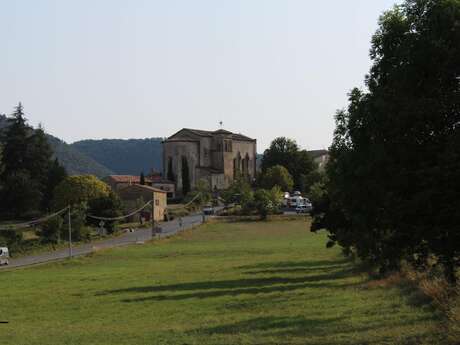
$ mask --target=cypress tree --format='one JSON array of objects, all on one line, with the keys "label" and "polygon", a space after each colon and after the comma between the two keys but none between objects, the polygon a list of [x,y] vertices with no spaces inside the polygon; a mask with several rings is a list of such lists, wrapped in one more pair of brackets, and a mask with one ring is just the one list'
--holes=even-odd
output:
[{"label": "cypress tree", "polygon": [[145,185],[145,177],[143,172],[141,172],[140,177],[140,185]]},{"label": "cypress tree", "polygon": [[24,115],[22,103],[19,103],[11,117],[8,120],[9,124],[4,133],[4,140],[2,156],[2,160],[3,172],[2,177],[5,179],[7,175],[17,171],[26,169],[26,164],[28,145],[27,139],[30,128],[27,124]]},{"label": "cypress tree", "polygon": [[52,167],[52,150],[48,142],[45,132],[41,126],[35,130],[27,124],[22,105],[20,102],[11,117],[8,120],[8,125],[4,131],[3,139],[3,147],[0,166],[2,166],[2,170],[0,173],[0,178],[3,184],[0,194],[1,203],[0,210],[5,214],[9,216],[20,217],[30,215],[37,212],[41,209],[45,209],[49,203],[54,185],[49,185],[50,181],[50,170]]},{"label": "cypress tree", "polygon": [[45,189],[48,182],[48,175],[53,162],[52,161],[52,150],[49,144],[45,133],[41,125],[27,138],[27,152],[25,165],[32,177],[34,179],[39,183],[43,190]]},{"label": "cypress tree", "polygon": [[55,187],[67,177],[67,172],[65,168],[60,164],[56,157],[52,163],[51,162],[50,168],[47,175],[47,179],[46,188],[43,196],[42,205],[43,209],[49,209],[51,205],[51,202],[53,198],[53,194]]},{"label": "cypress tree", "polygon": [[189,193],[191,188],[190,183],[189,169],[187,160],[185,156],[183,156],[182,159],[182,191],[184,196],[188,194]]},{"label": "cypress tree", "polygon": [[175,182],[175,178],[173,170],[173,164],[171,156],[170,158],[169,156],[168,163],[167,178],[170,182],[171,181]]}]

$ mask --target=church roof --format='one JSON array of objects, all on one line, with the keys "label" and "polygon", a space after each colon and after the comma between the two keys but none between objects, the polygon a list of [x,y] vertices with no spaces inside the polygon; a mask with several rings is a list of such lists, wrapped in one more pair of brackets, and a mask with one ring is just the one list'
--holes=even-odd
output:
[{"label": "church roof", "polygon": [[215,130],[217,131],[212,131],[196,129],[186,128],[185,127],[168,138],[167,138],[166,142],[167,141],[171,140],[172,142],[178,134],[182,132],[188,132],[197,136],[202,137],[213,137],[213,136],[221,134],[231,136],[231,138],[235,140],[248,141],[254,141],[256,140],[242,134],[237,133],[233,133],[229,131],[223,129]]}]

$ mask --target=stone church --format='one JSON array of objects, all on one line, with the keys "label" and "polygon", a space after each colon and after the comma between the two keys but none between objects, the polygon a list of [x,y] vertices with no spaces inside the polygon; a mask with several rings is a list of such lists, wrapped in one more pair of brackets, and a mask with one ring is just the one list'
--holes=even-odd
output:
[{"label": "stone church", "polygon": [[214,131],[209,131],[184,128],[163,141],[163,155],[164,177],[173,178],[176,182],[178,191],[182,191],[183,171],[182,167],[187,165],[191,189],[194,189],[196,182],[204,178],[213,189],[221,190],[227,188],[237,176],[241,176],[251,181],[256,177],[256,140],[243,135],[230,132],[222,129]]}]

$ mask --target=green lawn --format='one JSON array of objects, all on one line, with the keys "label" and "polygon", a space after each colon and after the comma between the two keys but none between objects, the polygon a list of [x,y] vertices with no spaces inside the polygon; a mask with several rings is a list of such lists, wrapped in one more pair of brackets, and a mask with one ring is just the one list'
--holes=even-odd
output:
[{"label": "green lawn", "polygon": [[353,265],[342,257],[338,248],[325,249],[326,235],[309,233],[306,221],[258,222],[208,224],[174,238],[145,245],[137,245],[100,252],[93,256],[26,269],[0,273],[0,321],[10,321],[0,324],[0,343],[13,345],[86,344],[261,344],[443,344],[438,334],[440,326],[433,310],[428,304],[415,303],[414,297],[396,287],[368,287],[365,276],[353,270]]}]

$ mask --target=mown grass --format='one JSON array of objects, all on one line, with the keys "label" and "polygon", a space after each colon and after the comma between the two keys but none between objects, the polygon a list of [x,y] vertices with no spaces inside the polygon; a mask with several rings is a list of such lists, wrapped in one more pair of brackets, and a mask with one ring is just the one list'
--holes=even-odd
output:
[{"label": "mown grass", "polygon": [[0,321],[9,321],[0,325],[1,344],[27,345],[62,344],[320,344],[442,344],[438,316],[429,304],[414,303],[413,298],[396,286],[374,287],[366,282],[367,278],[342,257],[338,248],[325,249],[326,235],[309,233],[306,221],[259,222],[208,224],[173,238],[147,244],[114,249],[71,261],[0,273]]}]

